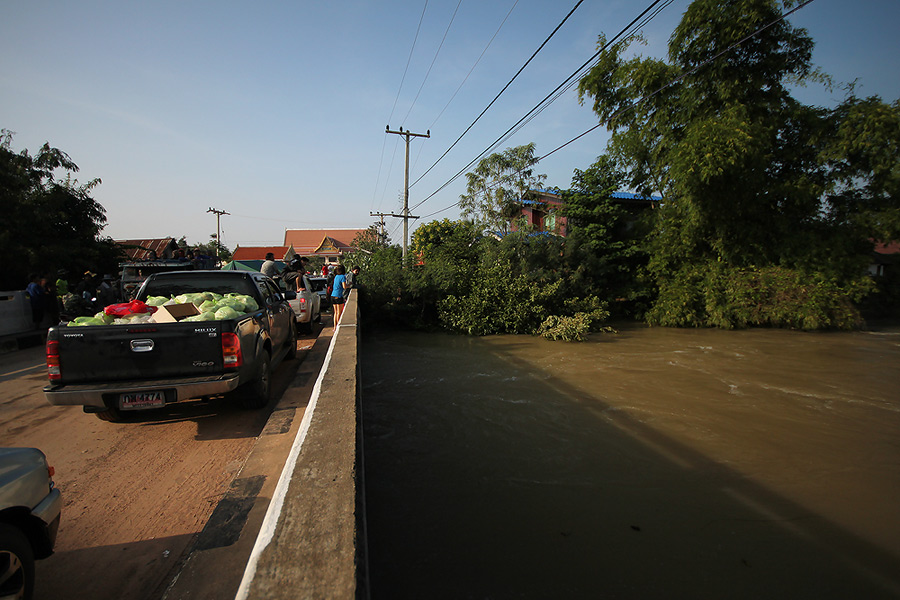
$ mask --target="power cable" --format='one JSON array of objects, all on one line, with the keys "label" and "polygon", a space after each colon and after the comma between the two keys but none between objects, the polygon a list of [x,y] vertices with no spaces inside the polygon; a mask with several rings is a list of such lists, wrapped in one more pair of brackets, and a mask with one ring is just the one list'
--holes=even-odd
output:
[{"label": "power cable", "polygon": [[464,78],[441,111],[431,124],[428,129],[432,129],[437,122],[455,98],[458,93],[479,63],[497,36],[508,19],[510,15],[517,5],[519,0],[515,1],[491,38]]},{"label": "power cable", "polygon": [[[428,130],[433,129],[435,125],[450,105],[473,72],[502,29],[512,12],[518,4],[519,0],[515,0],[496,30],[474,63],[447,102],[429,126]],[[414,170],[421,155],[424,145],[420,145],[413,166]]]},{"label": "power cable", "polygon": [[439,55],[447,36],[456,16],[462,0],[458,0],[458,3],[445,31],[442,39],[427,71],[412,103],[402,122],[405,123],[411,112],[422,90]]},{"label": "power cable", "polygon": [[[410,209],[415,209],[445,188],[460,176],[476,162],[499,144],[508,136],[513,129],[538,110],[542,111],[548,105],[547,100],[570,82],[577,81],[576,77],[589,65],[594,61],[613,43],[627,32],[658,4],[664,0],[656,0],[610,40],[590,58],[586,61],[564,81],[552,91],[515,124],[511,127],[439,188]],[[452,145],[434,164],[436,164],[452,149]],[[411,187],[423,178],[427,171],[409,186]],[[663,9],[675,0],[668,0]],[[655,11],[652,16],[656,16],[660,11]],[[644,20],[641,27],[650,21]]]},{"label": "power cable", "polygon": [[[427,8],[428,0],[425,0],[423,8],[408,58],[406,66],[399,86],[397,95],[393,104],[391,112],[387,122],[391,121],[399,99],[411,61],[424,18],[425,13]],[[374,207],[375,199],[378,193],[378,186],[383,165],[384,151],[386,147],[386,139],[383,143],[382,150],[373,198],[372,206]],[[393,163],[393,157],[392,159],[391,167]]]},{"label": "power cable", "polygon": [[583,0],[579,0],[576,4],[566,16],[531,56],[482,111],[475,119],[439,158],[414,182],[409,186],[411,187],[420,180],[443,159],[481,118],[499,98],[550,40],[559,30],[580,5],[582,4]]},{"label": "power cable", "polygon": [[[597,129],[611,123],[625,112],[632,109],[649,100],[671,86],[676,84],[727,53],[769,28],[782,21],[795,12],[809,4],[814,0],[807,0],[783,14],[778,18],[763,26],[711,57],[700,63],[693,68],[677,77],[646,96],[620,109],[604,122],[599,123],[535,160],[535,164]],[[428,218],[457,206],[459,201],[451,205],[422,217],[422,219]],[[443,185],[438,191],[450,183]]]}]

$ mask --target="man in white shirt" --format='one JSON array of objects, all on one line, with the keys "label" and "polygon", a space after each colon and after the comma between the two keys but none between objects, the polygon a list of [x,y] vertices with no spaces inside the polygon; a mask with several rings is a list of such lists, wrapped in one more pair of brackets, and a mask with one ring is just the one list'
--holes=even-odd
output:
[{"label": "man in white shirt", "polygon": [[277,273],[276,264],[274,260],[274,254],[270,252],[265,255],[265,260],[260,269],[261,273],[269,277],[274,277]]}]

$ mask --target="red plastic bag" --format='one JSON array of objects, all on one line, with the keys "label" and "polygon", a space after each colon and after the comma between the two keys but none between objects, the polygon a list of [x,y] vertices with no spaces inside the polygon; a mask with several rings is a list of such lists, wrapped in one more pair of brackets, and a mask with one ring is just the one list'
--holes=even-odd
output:
[{"label": "red plastic bag", "polygon": [[104,310],[105,314],[118,317],[123,317],[129,314],[154,313],[157,309],[157,307],[149,306],[141,300],[134,300],[133,301],[126,303],[115,304],[107,306]]}]

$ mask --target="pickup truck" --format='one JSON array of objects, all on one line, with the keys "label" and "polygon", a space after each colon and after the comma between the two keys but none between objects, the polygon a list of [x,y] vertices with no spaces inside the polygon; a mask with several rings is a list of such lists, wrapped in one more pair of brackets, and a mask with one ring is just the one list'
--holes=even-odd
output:
[{"label": "pickup truck", "polygon": [[268,404],[270,372],[284,359],[296,357],[296,323],[289,301],[295,292],[282,292],[271,279],[259,273],[239,271],[183,271],[152,274],[146,279],[137,293],[138,301],[161,296],[171,297],[198,292],[231,293],[252,296],[259,308],[231,319],[187,322],[182,320],[171,322],[54,327],[49,330],[46,349],[49,384],[43,389],[46,399],[53,405],[82,405],[84,411],[106,421],[120,421],[128,412],[160,408],[170,403],[199,398],[205,399],[226,394],[237,396],[246,408],[261,408]]}]

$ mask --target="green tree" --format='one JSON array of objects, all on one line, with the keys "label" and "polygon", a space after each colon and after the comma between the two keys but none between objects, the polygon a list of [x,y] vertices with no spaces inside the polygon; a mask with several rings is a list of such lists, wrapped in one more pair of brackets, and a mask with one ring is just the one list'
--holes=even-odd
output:
[{"label": "green tree", "polygon": [[[654,317],[664,324],[709,324],[710,307],[703,301],[704,286],[716,286],[703,275],[713,272],[727,278],[742,270],[772,265],[797,270],[812,282],[824,277],[836,282],[832,292],[842,294],[861,285],[858,266],[867,251],[860,231],[845,226],[860,219],[837,219],[839,204],[858,217],[860,205],[829,201],[829,192],[837,191],[841,161],[850,161],[852,176],[843,178],[843,187],[856,190],[833,195],[833,199],[854,197],[874,176],[828,135],[846,126],[856,100],[850,99],[834,111],[805,106],[791,97],[788,85],[828,79],[811,66],[812,40],[806,32],[781,19],[782,10],[796,3],[786,0],[694,0],[669,42],[669,62],[638,57],[626,60],[623,55],[630,42],[617,43],[606,50],[593,70],[580,82],[581,99],[592,98],[594,110],[613,131],[608,152],[627,169],[630,187],[644,193],[660,192],[664,200],[656,215],[649,270],[660,292]],[[882,222],[890,221],[891,210],[879,212]],[[866,122],[879,111],[866,110],[862,120]],[[850,144],[855,134],[848,131],[843,141]],[[885,131],[890,130],[890,118],[884,117]],[[865,126],[852,128],[858,135]],[[893,206],[897,197],[885,201]]]},{"label": "green tree", "polygon": [[624,174],[615,164],[611,157],[603,155],[585,171],[575,169],[571,189],[562,192],[569,233],[566,242],[566,261],[570,264],[572,285],[575,289],[590,290],[610,303],[617,315],[633,316],[645,309],[648,292],[639,275],[648,262],[645,248],[649,207],[645,204],[627,205],[613,198],[613,193],[622,189]]},{"label": "green tree", "polygon": [[4,207],[0,215],[0,255],[7,257],[0,273],[0,285],[5,289],[23,288],[28,272],[32,271],[55,276],[57,269],[67,269],[73,278],[86,270],[104,273],[114,273],[120,256],[118,249],[110,239],[100,236],[106,222],[105,209],[91,197],[92,190],[101,183],[99,178],[83,184],[72,176],[79,169],[67,154],[45,143],[34,157],[25,150],[15,154],[11,148],[13,133],[4,129],[0,134],[0,203]]},{"label": "green tree", "polygon": [[481,160],[475,169],[467,174],[467,193],[460,196],[459,206],[464,215],[473,219],[484,229],[503,234],[510,231],[510,223],[520,214],[523,203],[529,191],[540,187],[547,175],[534,173],[533,167],[537,162],[534,143],[506,149],[502,152],[493,154]]},{"label": "green tree", "polygon": [[387,235],[379,232],[378,228],[374,225],[370,225],[367,229],[358,233],[351,242],[352,246],[363,252],[373,252],[378,249],[389,245],[389,239]]}]

